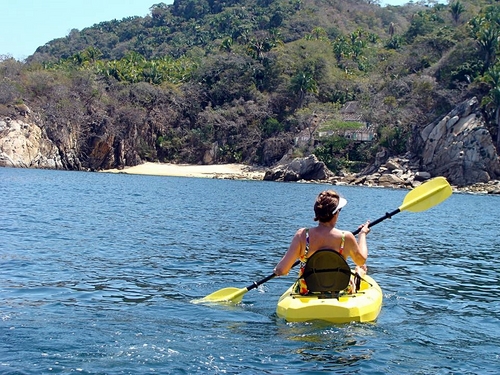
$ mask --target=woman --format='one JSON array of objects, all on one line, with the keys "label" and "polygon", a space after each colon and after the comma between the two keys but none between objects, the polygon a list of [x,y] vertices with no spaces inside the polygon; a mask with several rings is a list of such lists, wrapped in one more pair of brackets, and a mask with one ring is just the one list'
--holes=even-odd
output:
[{"label": "woman", "polygon": [[[368,256],[367,242],[366,237],[370,230],[368,221],[360,226],[360,230],[357,242],[354,235],[348,231],[343,231],[335,228],[341,209],[347,204],[347,200],[340,197],[334,190],[328,190],[320,193],[316,200],[314,207],[315,216],[314,220],[319,222],[317,226],[309,229],[303,228],[299,229],[295,234],[288,250],[274,269],[274,273],[278,276],[287,275],[295,261],[301,259],[301,269],[299,272],[299,277],[308,258],[317,251],[323,249],[332,249],[338,251],[346,260],[349,255],[357,266],[356,270],[362,277],[366,272],[366,268],[365,264]],[[306,286],[300,278],[301,283],[300,294],[307,294]]]}]

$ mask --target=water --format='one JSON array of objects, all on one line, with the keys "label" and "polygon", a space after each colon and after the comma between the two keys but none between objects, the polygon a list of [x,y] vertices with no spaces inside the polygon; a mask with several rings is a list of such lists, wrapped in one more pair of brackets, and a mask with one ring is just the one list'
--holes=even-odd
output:
[{"label": "water", "polygon": [[[500,317],[498,211],[500,197],[456,194],[440,205],[422,213],[403,212],[375,226],[369,236],[369,271],[384,290],[384,304],[377,322],[368,324],[286,323],[275,316],[276,300],[294,279],[296,269],[287,277],[274,279],[245,294],[241,306],[206,306],[190,302],[227,286],[242,288],[270,274],[298,227],[314,225],[312,207],[315,196],[328,186],[324,185],[143,176],[0,168],[0,374],[44,374],[48,373],[121,374],[155,373],[168,374],[293,374],[297,373],[374,374],[497,374],[500,363]],[[341,214],[339,227],[353,231],[366,219],[373,220],[400,206],[407,191],[356,187],[336,187],[350,201]]]}]

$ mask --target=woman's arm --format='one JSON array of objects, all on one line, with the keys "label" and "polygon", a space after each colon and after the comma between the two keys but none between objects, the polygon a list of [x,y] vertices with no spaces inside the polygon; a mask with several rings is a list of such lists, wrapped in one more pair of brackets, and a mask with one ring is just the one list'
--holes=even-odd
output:
[{"label": "woman's arm", "polygon": [[276,266],[273,272],[278,276],[287,275],[292,267],[294,263],[300,256],[303,247],[303,243],[302,239],[304,231],[304,228],[300,228],[295,234],[289,247],[289,248],[283,257]]},{"label": "woman's arm", "polygon": [[366,222],[359,227],[360,231],[358,235],[358,239],[357,242],[353,234],[349,233],[350,242],[351,246],[350,245],[349,253],[351,257],[356,265],[360,266],[365,264],[368,256],[368,251],[366,237],[370,230],[369,227],[369,221]]}]

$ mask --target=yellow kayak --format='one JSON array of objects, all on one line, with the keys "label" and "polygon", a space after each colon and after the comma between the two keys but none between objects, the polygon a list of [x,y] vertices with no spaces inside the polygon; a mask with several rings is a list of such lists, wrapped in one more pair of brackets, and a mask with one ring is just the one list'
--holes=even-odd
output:
[{"label": "yellow kayak", "polygon": [[284,319],[289,322],[301,322],[315,320],[321,320],[334,323],[365,322],[374,321],[378,316],[381,309],[383,297],[382,290],[375,280],[366,274],[361,282],[360,289],[356,294],[341,294],[337,297],[329,296],[325,294],[319,295],[311,295],[303,296],[293,292],[295,284],[290,287],[280,298],[278,302],[276,312],[279,317]]}]

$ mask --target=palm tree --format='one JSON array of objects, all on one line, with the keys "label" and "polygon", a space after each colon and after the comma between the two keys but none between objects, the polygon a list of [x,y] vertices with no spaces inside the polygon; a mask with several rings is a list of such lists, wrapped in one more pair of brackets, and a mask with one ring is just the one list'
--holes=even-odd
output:
[{"label": "palm tree", "polygon": [[357,60],[362,55],[363,51],[363,50],[366,46],[366,41],[362,39],[363,35],[363,30],[359,29],[354,32],[350,34],[351,52],[352,55],[354,60]]},{"label": "palm tree", "polygon": [[220,48],[220,50],[224,50],[228,52],[232,52],[233,40],[231,37],[226,37],[222,42]]},{"label": "palm tree", "polygon": [[311,32],[311,33],[306,35],[306,39],[323,40],[328,40],[328,36],[324,28],[320,27],[315,27]]},{"label": "palm tree", "polygon": [[487,71],[494,63],[496,58],[496,53],[499,41],[499,32],[497,28],[491,27],[483,27],[479,32],[477,37],[477,41],[481,49],[484,54],[484,67],[483,71]]},{"label": "palm tree", "polygon": [[458,25],[461,14],[465,11],[465,8],[462,3],[458,0],[457,1],[451,4],[449,10],[456,25],[457,23]]},{"label": "palm tree", "polygon": [[497,127],[497,135],[496,144],[497,150],[500,150],[500,66],[495,66],[488,70],[484,77],[489,84],[491,88],[487,96],[483,99],[483,103],[488,107],[492,108],[494,112],[494,122]]},{"label": "palm tree", "polygon": [[149,82],[147,83],[158,85],[162,83],[164,79],[164,77],[161,71],[161,59],[158,63],[158,61],[150,61],[146,64],[145,65],[142,71],[142,73],[144,81]]},{"label": "palm tree", "polygon": [[247,50],[250,55],[254,58],[261,61],[264,57],[265,53],[278,46],[282,44],[281,37],[277,30],[273,29],[268,32],[263,32],[257,33],[257,35],[249,40],[247,44]]},{"label": "palm tree", "polygon": [[349,45],[348,43],[343,36],[339,36],[333,43],[333,51],[335,56],[337,60],[337,63],[340,64],[341,59],[345,57],[350,54],[351,50]]},{"label": "palm tree", "polygon": [[301,108],[307,92],[314,93],[318,93],[318,86],[311,72],[307,70],[303,70],[298,72],[291,80],[291,89],[297,96],[297,108]]}]

